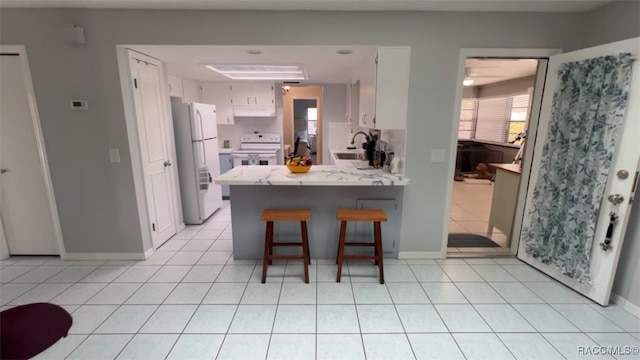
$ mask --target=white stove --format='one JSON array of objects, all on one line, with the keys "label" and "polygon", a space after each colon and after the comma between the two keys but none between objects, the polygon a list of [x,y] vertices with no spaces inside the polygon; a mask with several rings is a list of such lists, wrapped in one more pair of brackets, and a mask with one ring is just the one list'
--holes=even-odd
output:
[{"label": "white stove", "polygon": [[250,165],[276,165],[284,163],[281,147],[281,138],[280,134],[246,134],[241,136],[240,148],[232,152],[233,166]]}]

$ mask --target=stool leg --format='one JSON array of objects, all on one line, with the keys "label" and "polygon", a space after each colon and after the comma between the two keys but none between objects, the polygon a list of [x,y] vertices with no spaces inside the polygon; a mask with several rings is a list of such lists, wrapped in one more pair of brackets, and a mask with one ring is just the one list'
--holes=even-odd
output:
[{"label": "stool leg", "polygon": [[384,284],[384,277],[383,258],[382,241],[381,230],[381,226],[380,222],[374,222],[374,237],[377,259],[379,270],[380,284]]},{"label": "stool leg", "polygon": [[343,259],[345,244],[346,230],[347,222],[342,220],[340,230],[340,235],[338,247],[337,265],[337,278],[336,282],[340,283],[341,281],[341,272],[343,263]]},{"label": "stool leg", "polygon": [[[271,221],[268,222],[269,227],[269,231],[268,229],[269,235],[269,256],[270,258],[273,254],[273,249],[274,229],[274,223]],[[273,263],[271,257],[269,260],[269,265],[272,265]]]},{"label": "stool leg", "polygon": [[378,265],[379,264],[378,259],[379,256],[378,249],[375,238],[376,230],[376,222],[373,223],[374,237],[374,257],[375,255],[374,265]]},{"label": "stool leg", "polygon": [[310,261],[309,253],[309,249],[307,229],[307,221],[301,221],[302,244],[302,248],[304,259],[304,279],[305,283],[309,283],[309,273],[308,269]]},{"label": "stool leg", "polygon": [[272,224],[272,222],[266,222],[265,237],[264,251],[263,258],[263,268],[261,282],[264,283],[266,282],[267,271],[267,267],[269,262],[271,247],[270,239]]}]

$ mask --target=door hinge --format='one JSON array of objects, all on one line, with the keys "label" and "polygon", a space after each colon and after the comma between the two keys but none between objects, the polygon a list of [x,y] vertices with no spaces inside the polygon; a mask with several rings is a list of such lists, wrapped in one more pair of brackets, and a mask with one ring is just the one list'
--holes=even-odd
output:
[{"label": "door hinge", "polygon": [[156,226],[155,223],[152,223],[152,229],[155,233],[156,230]]},{"label": "door hinge", "polygon": [[395,203],[395,210],[398,210],[398,205],[399,204]]},{"label": "door hinge", "polygon": [[137,79],[134,78],[134,87],[137,88],[138,88],[137,83]]},{"label": "door hinge", "polygon": [[376,56],[374,61],[376,65],[377,63],[378,65],[378,56]]}]

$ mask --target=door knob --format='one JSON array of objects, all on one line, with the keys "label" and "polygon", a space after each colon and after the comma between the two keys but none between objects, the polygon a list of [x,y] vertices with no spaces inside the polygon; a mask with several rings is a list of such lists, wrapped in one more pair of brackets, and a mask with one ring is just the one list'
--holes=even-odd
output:
[{"label": "door knob", "polygon": [[3,174],[8,172],[8,169],[0,169],[0,174]]},{"label": "door knob", "polygon": [[172,164],[171,162],[167,160],[167,161],[164,162],[164,167],[167,167],[172,165]]},{"label": "door knob", "polygon": [[624,197],[622,195],[618,194],[608,195],[608,201],[614,205],[616,205],[620,204],[624,201]]}]

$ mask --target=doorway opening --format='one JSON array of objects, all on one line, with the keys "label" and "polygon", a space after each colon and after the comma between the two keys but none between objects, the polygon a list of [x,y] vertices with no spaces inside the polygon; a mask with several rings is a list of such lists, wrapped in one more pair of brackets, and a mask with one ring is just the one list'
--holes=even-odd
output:
[{"label": "doorway opening", "polygon": [[468,256],[511,255],[515,249],[513,238],[518,203],[522,202],[520,189],[521,179],[527,179],[522,172],[529,164],[525,164],[524,153],[528,130],[537,111],[532,111],[535,105],[539,106],[540,101],[534,101],[535,95],[541,96],[545,75],[538,79],[539,72],[546,73],[546,61],[535,58],[506,58],[466,57],[464,61],[464,76],[462,84],[462,98],[459,104],[460,111],[450,211],[447,250],[447,257]]},{"label": "doorway opening", "polygon": [[322,104],[323,88],[319,86],[315,86],[293,87],[283,86],[283,131],[285,143],[289,142],[292,146],[290,152],[299,156],[309,156],[312,160],[314,164],[322,164]]}]

